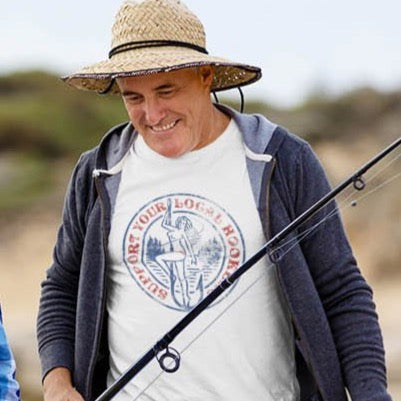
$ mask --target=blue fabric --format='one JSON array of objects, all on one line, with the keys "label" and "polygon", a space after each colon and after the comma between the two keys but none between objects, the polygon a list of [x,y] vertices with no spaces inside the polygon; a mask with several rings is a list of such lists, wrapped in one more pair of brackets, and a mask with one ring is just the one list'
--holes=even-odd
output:
[{"label": "blue fabric", "polygon": [[15,373],[16,369],[15,364],[12,353],[7,340],[2,320],[1,307],[0,305],[0,400],[11,401],[16,401],[20,400],[20,395],[19,386],[15,378]]},{"label": "blue fabric", "polygon": [[[324,401],[346,401],[345,388],[349,390],[353,401],[391,401],[386,389],[386,376],[383,344],[371,290],[360,273],[344,232],[340,218],[336,215],[323,223],[310,235],[295,246],[277,263],[280,285],[288,305],[296,332],[296,346],[303,358],[298,374],[303,399],[318,399],[317,390]],[[113,129],[103,140],[100,146],[82,156],[73,174],[67,193],[62,223],[54,252],[54,261],[43,284],[38,321],[38,339],[43,375],[58,366],[68,367],[73,373],[75,386],[87,401],[92,400],[104,387],[108,367],[106,299],[106,275],[105,244],[108,238],[113,207],[121,174],[99,177],[95,186],[92,176],[93,169],[108,169],[125,154],[135,132],[131,124]],[[270,154],[274,159],[269,163],[255,161],[248,163],[248,169],[255,198],[267,239],[275,234],[330,190],[329,184],[317,158],[307,143],[279,127],[274,127],[262,116],[241,114],[225,109],[235,119],[243,134],[245,142],[253,152]],[[312,227],[337,206],[332,203],[304,225],[303,230]]]}]

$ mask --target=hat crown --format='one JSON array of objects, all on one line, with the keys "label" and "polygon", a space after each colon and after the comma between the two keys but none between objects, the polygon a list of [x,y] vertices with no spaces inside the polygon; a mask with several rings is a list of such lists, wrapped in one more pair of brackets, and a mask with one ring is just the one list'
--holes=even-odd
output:
[{"label": "hat crown", "polygon": [[206,37],[203,25],[197,17],[179,0],[125,0],[117,13],[112,30],[112,47],[108,55],[108,59],[82,68],[79,72],[63,78],[71,85],[84,90],[94,90],[100,93],[119,93],[119,88],[116,81],[117,77],[128,77],[141,76],[206,65],[214,65],[213,81],[211,87],[211,91],[218,91],[249,84],[258,80],[261,76],[260,68],[231,61],[224,58],[209,55],[206,49]]},{"label": "hat crown", "polygon": [[202,24],[198,18],[179,0],[154,0],[134,1],[130,0],[123,3],[116,16],[112,31],[112,48],[130,42],[137,42],[155,40],[162,40],[186,42],[205,48],[206,46],[205,32]]}]

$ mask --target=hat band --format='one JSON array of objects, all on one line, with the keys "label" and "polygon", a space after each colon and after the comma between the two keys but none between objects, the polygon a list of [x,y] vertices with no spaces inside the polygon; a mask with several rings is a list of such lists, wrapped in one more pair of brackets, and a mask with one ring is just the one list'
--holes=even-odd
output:
[{"label": "hat band", "polygon": [[208,54],[207,50],[204,48],[191,43],[178,41],[162,40],[150,40],[146,41],[138,41],[128,42],[117,46],[111,49],[108,55],[110,60],[115,54],[122,53],[128,51],[137,49],[154,47],[173,46],[189,48],[200,52],[206,54]]}]

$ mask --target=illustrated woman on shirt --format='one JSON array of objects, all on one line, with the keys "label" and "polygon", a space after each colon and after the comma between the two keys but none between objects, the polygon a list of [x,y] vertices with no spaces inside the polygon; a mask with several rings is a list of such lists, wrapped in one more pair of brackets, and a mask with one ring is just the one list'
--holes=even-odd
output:
[{"label": "illustrated woman on shirt", "polygon": [[[187,274],[189,267],[196,265],[196,259],[191,242],[188,236],[188,232],[193,226],[191,220],[185,216],[179,216],[173,224],[172,219],[171,200],[167,199],[167,210],[163,218],[161,225],[166,230],[170,246],[170,251],[157,256],[156,261],[170,277],[170,286],[172,295],[176,303],[180,306],[187,308],[190,306],[189,284]],[[179,291],[176,290],[176,284],[178,285]]]}]

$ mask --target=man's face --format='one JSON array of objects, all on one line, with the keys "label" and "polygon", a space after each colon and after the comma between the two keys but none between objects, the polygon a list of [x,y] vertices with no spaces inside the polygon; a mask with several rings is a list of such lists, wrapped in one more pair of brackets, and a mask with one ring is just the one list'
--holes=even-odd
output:
[{"label": "man's face", "polygon": [[212,81],[213,73],[211,66],[196,68],[190,68],[168,72],[135,77],[119,78],[118,82],[128,114],[133,125],[151,149],[164,156],[174,158],[193,150],[202,148],[209,143],[212,130],[210,118],[212,104],[210,98],[210,86]]}]

